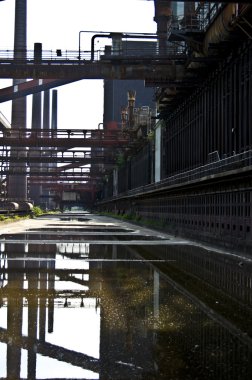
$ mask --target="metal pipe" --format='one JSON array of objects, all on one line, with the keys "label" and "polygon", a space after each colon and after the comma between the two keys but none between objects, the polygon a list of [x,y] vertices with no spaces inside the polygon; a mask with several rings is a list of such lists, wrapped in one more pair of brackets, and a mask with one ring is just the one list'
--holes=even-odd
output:
[{"label": "metal pipe", "polygon": [[[39,93],[33,94],[32,101],[32,131],[36,131],[41,132],[41,126],[42,128],[41,119],[41,92],[37,92]],[[35,205],[41,205],[41,200],[40,195],[41,197],[42,190],[41,186],[34,185],[30,185],[29,192],[29,198],[32,199]],[[34,63],[40,63],[42,58],[42,43],[34,43]],[[39,156],[41,152],[42,147],[38,147],[36,152],[30,153],[31,157],[34,156]],[[42,170],[42,164],[33,164],[31,161],[30,166],[30,173],[33,174],[34,166],[38,165]]]},{"label": "metal pipe", "polygon": [[95,39],[98,37],[103,38],[107,37],[105,38],[111,38],[111,34],[96,34],[92,36],[91,41],[91,61],[94,61],[94,49]]},{"label": "metal pipe", "polygon": [[[79,53],[78,58],[80,61],[81,57],[81,34],[84,33],[89,33],[100,34],[103,36],[107,34],[110,35],[112,34],[111,32],[97,31],[92,31],[82,30],[80,31],[79,32],[78,45],[78,49]],[[113,34],[121,34],[125,36],[134,35],[135,37],[133,38],[139,38],[136,36],[140,36],[142,38],[143,36],[146,37],[154,34],[148,33],[137,33],[119,32],[114,32]]]},{"label": "metal pipe", "polygon": [[95,40],[97,37],[104,38],[112,38],[112,41],[115,36],[121,36],[122,40],[123,38],[130,39],[135,39],[139,38],[144,39],[142,38],[149,39],[157,39],[157,35],[155,34],[136,33],[132,34],[128,33],[112,32],[110,33],[101,33],[93,35],[91,39],[91,61],[94,61],[94,48]]},{"label": "metal pipe", "polygon": [[105,33],[101,31],[100,32],[98,31],[89,31],[81,30],[80,32],[79,30],[79,35],[78,44],[79,48],[78,51],[79,49],[79,54],[78,58],[80,61],[81,57],[81,34],[84,33]]},{"label": "metal pipe", "polygon": [[51,129],[53,130],[57,130],[57,103],[58,99],[57,94],[58,93],[57,90],[53,90],[52,93],[52,106],[51,123]]}]

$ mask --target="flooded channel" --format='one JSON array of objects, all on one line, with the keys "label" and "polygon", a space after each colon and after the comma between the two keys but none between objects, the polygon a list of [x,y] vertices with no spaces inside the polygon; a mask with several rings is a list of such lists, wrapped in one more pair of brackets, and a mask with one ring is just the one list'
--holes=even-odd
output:
[{"label": "flooded channel", "polygon": [[59,214],[24,222],[24,228],[1,229],[0,242],[1,247],[0,258],[0,379],[16,380],[20,379],[76,379],[127,380],[142,379],[183,380],[197,379],[246,380],[252,378],[252,258],[196,246],[187,241],[105,217],[88,214]]}]

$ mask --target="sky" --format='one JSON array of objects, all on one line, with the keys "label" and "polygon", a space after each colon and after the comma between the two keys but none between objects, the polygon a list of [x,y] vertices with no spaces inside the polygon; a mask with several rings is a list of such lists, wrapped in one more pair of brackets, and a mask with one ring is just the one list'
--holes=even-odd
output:
[{"label": "sky", "polygon": [[[44,50],[79,50],[79,31],[129,32],[134,33],[156,33],[156,24],[153,20],[154,14],[154,2],[141,0],[34,0],[27,0],[27,48],[33,50],[34,42],[41,42]],[[83,80],[58,88],[58,129],[73,128],[96,128],[103,120],[103,80]],[[14,35],[15,0],[5,0],[0,3],[0,50],[13,49]],[[11,101],[0,104],[0,110],[11,123]],[[81,33],[81,49],[89,49],[92,34]],[[31,102],[32,96],[27,96],[28,102],[27,126],[29,129],[31,122]],[[12,80],[0,80],[0,88],[12,85]]]}]

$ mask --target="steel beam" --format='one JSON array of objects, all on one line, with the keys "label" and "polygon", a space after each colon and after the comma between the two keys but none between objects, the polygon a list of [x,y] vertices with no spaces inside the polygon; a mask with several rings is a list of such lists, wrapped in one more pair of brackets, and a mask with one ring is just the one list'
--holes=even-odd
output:
[{"label": "steel beam", "polygon": [[75,80],[86,79],[144,79],[164,79],[166,80],[183,79],[185,70],[183,65],[175,65],[173,61],[168,59],[157,62],[157,60],[151,61],[150,59],[148,63],[135,62],[131,63],[125,63],[118,58],[118,61],[106,62],[101,61],[97,62],[92,62],[68,61],[65,63],[60,63],[57,61],[48,61],[37,64],[28,61],[23,63],[12,60],[7,61],[0,60],[0,78],[15,78],[24,79],[28,78],[49,79]]},{"label": "steel beam", "polygon": [[122,147],[129,148],[143,143],[143,140],[138,140],[133,138],[134,134],[126,134],[119,130],[115,131],[105,130],[45,130],[41,131],[21,130],[16,129],[7,133],[0,133],[0,146],[13,147],[56,147],[68,149],[78,147]]},{"label": "steel beam", "polygon": [[74,82],[74,80],[64,80],[44,79],[36,79],[25,82],[24,82],[11,86],[0,89],[0,103],[15,99],[32,94],[47,90]]},{"label": "steel beam", "polygon": [[47,183],[45,175],[43,178],[43,176],[39,177],[40,176],[34,177],[30,177],[28,182],[31,183],[42,183],[43,185],[60,182],[67,182],[69,183],[80,182],[80,184],[87,183],[89,183],[91,179],[93,180],[96,185],[101,179],[102,177],[103,176],[95,178],[88,176],[70,176],[62,176],[64,175],[60,176],[51,177],[51,181],[48,182]]},{"label": "steel beam", "polygon": [[0,145],[4,146],[21,147],[49,147],[60,148],[64,147],[68,149],[76,147],[124,147],[129,147],[129,139],[108,139],[104,140],[92,139],[71,139],[73,140],[65,139],[49,139],[43,138],[37,139],[31,138],[11,139],[13,138],[0,137]]}]

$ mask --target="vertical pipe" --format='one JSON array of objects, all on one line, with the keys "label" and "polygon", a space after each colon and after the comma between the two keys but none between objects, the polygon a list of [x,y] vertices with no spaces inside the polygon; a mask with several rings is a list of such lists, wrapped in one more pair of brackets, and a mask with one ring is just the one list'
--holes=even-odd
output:
[{"label": "vertical pipe", "polygon": [[51,124],[51,129],[54,130],[52,131],[57,130],[57,103],[58,101],[57,90],[53,90],[52,93],[52,107]]},{"label": "vertical pipe", "polygon": [[[26,59],[27,21],[27,0],[16,0],[15,9],[15,21],[14,44],[14,59],[19,60]],[[27,200],[27,179],[25,174],[23,175],[9,175],[8,180],[8,197],[23,200]],[[26,127],[26,97],[21,97],[23,98],[16,99],[12,101],[12,129],[23,128],[25,131]],[[13,86],[20,83],[24,81],[23,79],[13,79]],[[19,167],[22,169],[26,169],[26,163],[18,163]],[[10,164],[10,169],[14,168],[18,165],[14,162]],[[22,148],[22,153],[25,157],[26,153],[26,150]]]},{"label": "vertical pipe", "polygon": [[[35,132],[41,131],[42,124],[41,123],[41,92],[33,94],[32,103],[32,130],[37,131]],[[34,184],[30,182],[29,197],[33,200],[35,205],[41,205],[41,201],[40,197],[41,193],[41,185]],[[42,43],[34,43],[34,61],[38,63],[42,58]],[[31,175],[36,173],[38,170],[42,169],[41,165],[38,161],[31,164]],[[31,156],[35,157],[39,157],[41,153],[41,148],[38,148],[37,152],[33,152]]]},{"label": "vertical pipe", "polygon": [[43,112],[43,129],[45,130],[49,130],[50,126],[50,90],[46,90],[48,91],[44,91],[44,95]]},{"label": "vertical pipe", "polygon": [[[52,98],[51,117],[51,133],[53,137],[54,133],[55,132],[57,131],[57,126],[58,122],[57,118],[58,100],[58,92],[57,90],[53,90],[52,93]],[[52,162],[51,167],[55,167],[58,165],[55,163],[53,163]],[[57,156],[57,152],[55,148],[55,153],[52,154],[56,156]],[[56,207],[59,205],[55,204],[54,207]]]},{"label": "vertical pipe", "polygon": [[[43,92],[43,127],[44,133],[43,131],[44,136],[49,136],[50,122],[50,90],[48,90]],[[45,198],[44,204],[43,205],[44,209],[51,209],[52,207],[50,200],[50,198]],[[49,196],[50,192],[42,186],[42,190],[41,191],[45,196]],[[41,165],[46,169],[48,168],[49,164],[46,163]],[[48,150],[48,148],[43,148],[44,151]],[[48,131],[48,135],[46,132],[44,131]]]}]

